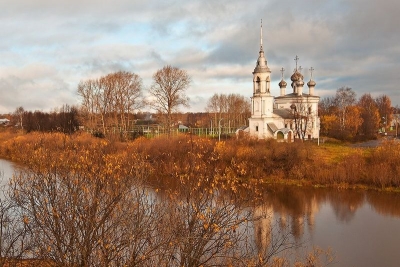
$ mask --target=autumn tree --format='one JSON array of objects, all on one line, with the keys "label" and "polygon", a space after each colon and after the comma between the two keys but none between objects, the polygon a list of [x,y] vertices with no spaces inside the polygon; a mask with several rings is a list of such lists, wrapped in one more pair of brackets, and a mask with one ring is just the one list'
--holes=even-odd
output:
[{"label": "autumn tree", "polygon": [[342,87],[337,90],[334,100],[334,102],[338,112],[338,114],[340,129],[344,131],[346,123],[347,118],[348,108],[356,103],[356,95],[354,91],[351,88],[347,87]]},{"label": "autumn tree", "polygon": [[245,97],[238,94],[215,94],[208,100],[207,104],[206,111],[214,115],[214,120],[216,124],[222,117],[225,123],[232,127],[238,127],[242,126],[247,125],[247,121],[250,116],[250,102]]},{"label": "autumn tree", "polygon": [[349,133],[350,137],[355,137],[359,132],[359,130],[363,123],[362,112],[362,108],[359,106],[351,106],[347,108],[347,117],[345,127],[346,131]]},{"label": "autumn tree", "polygon": [[64,144],[62,152],[57,149],[50,149],[51,144],[44,142],[34,153],[31,161],[25,162],[26,166],[15,176],[11,183],[13,191],[13,199],[21,210],[35,246],[31,253],[33,257],[52,261],[58,266],[138,266],[155,257],[155,248],[160,244],[157,227],[162,213],[165,209],[157,208],[156,203],[142,183],[148,168],[138,155],[132,153],[114,154],[107,143],[103,141],[88,145]]},{"label": "autumn tree", "polygon": [[54,110],[50,112],[34,111],[25,111],[22,116],[24,117],[24,129],[28,132],[36,131],[45,132],[61,132],[71,134],[78,130],[80,123],[78,119],[78,112],[77,108],[67,105],[63,105],[63,106]]},{"label": "autumn tree", "polygon": [[217,183],[205,180],[206,177],[196,180],[190,176],[181,177],[181,183],[178,188],[168,193],[170,207],[169,211],[172,239],[172,248],[168,251],[171,259],[167,264],[169,266],[186,266],[190,267],[211,266],[225,266],[230,262],[236,262],[240,258],[246,254],[239,246],[245,241],[245,233],[238,228],[245,227],[245,222],[251,221],[250,210],[245,209],[238,200],[238,195],[223,193],[222,188],[217,188]]},{"label": "autumn tree", "polygon": [[372,137],[375,136],[378,130],[381,119],[380,117],[379,110],[376,103],[370,94],[364,94],[360,99],[358,103],[361,109],[361,116],[363,120],[363,123],[361,127],[361,130],[364,135],[368,137]]},{"label": "autumn tree", "polygon": [[97,118],[99,115],[103,134],[106,134],[106,128],[112,125],[117,126],[120,131],[126,132],[130,124],[131,117],[133,112],[143,107],[145,103],[142,97],[142,79],[136,74],[124,71],[118,71],[96,79],[89,79],[85,81],[81,81],[78,86],[78,94],[82,100],[82,112],[86,114],[88,123],[91,128],[97,128]]},{"label": "autumn tree", "polygon": [[320,100],[318,106],[318,112],[320,119],[320,130],[321,134],[328,136],[331,135],[333,130],[335,130],[335,129],[338,124],[338,116],[336,110],[335,101],[334,97],[325,97]]},{"label": "autumn tree", "polygon": [[378,108],[380,117],[381,119],[381,124],[385,129],[385,131],[387,131],[389,126],[390,126],[393,119],[393,111],[390,98],[386,95],[383,94],[374,99]]},{"label": "autumn tree", "polygon": [[352,140],[359,132],[360,127],[363,121],[361,117],[361,110],[356,101],[356,94],[350,87],[343,87],[338,89],[335,96],[322,99],[319,105],[321,124],[321,132],[329,136],[344,140]]},{"label": "autumn tree", "polygon": [[143,107],[145,103],[142,98],[142,81],[140,77],[136,74],[128,72],[120,71],[119,72],[108,74],[102,81],[107,84],[108,87],[111,88],[113,101],[112,100],[113,107],[113,111],[115,119],[115,124],[122,128],[123,131],[127,131],[129,125],[131,120],[130,115],[133,111],[138,110]]},{"label": "autumn tree", "polygon": [[71,134],[78,130],[80,123],[78,119],[79,115],[78,109],[76,107],[65,104],[61,107],[57,109],[50,113],[50,119],[54,121],[55,123],[55,129],[51,129],[54,131],[54,130],[65,133]]},{"label": "autumn tree", "polygon": [[164,118],[164,122],[165,128],[169,136],[172,123],[172,116],[173,112],[177,111],[180,106],[189,106],[189,98],[184,94],[189,86],[191,81],[190,77],[186,71],[178,68],[167,65],[153,74],[153,83],[151,87],[149,92],[152,97],[151,106],[159,113],[163,114]]},{"label": "autumn tree", "polygon": [[167,177],[163,184],[170,183],[161,201],[169,204],[167,222],[168,228],[165,232],[172,237],[169,249],[165,251],[167,262],[158,266],[185,266],[189,267],[212,266],[241,266],[241,262],[246,258],[248,251],[242,246],[246,239],[246,229],[252,220],[251,211],[248,207],[251,198],[244,195],[238,194],[239,182],[235,177],[229,177],[229,181],[225,182],[226,177],[221,177],[218,173],[219,168],[215,159],[219,156],[214,152],[211,140],[191,138],[185,142],[180,142],[179,153],[170,154],[171,149],[165,149],[165,155],[159,155],[156,164],[160,167],[167,163],[162,158],[167,157],[175,163],[171,166],[167,167],[168,171],[162,173]]}]

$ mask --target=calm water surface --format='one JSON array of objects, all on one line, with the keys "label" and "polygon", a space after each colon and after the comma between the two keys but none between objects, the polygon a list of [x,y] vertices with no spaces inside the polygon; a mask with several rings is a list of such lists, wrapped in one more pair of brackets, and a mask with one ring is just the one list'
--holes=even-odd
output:
[{"label": "calm water surface", "polygon": [[299,242],[304,242],[309,251],[314,245],[324,249],[331,248],[336,256],[336,263],[332,266],[400,266],[400,193],[383,193],[372,191],[324,189],[297,187],[287,187],[277,186],[266,190],[266,194],[264,198],[264,205],[273,214],[274,220],[281,221],[284,227],[289,227]]},{"label": "calm water surface", "polygon": [[[291,187],[273,186],[265,189],[263,204],[260,209],[271,214],[269,222],[279,221],[279,227],[290,229],[294,234],[297,242],[304,242],[304,251],[311,250],[314,245],[324,249],[331,248],[336,256],[336,263],[329,266],[361,266],[365,267],[388,266],[400,266],[400,194],[369,191],[322,189],[298,187]],[[0,173],[3,177],[2,184],[6,184],[13,173],[14,169],[13,163],[0,159]],[[257,226],[263,227],[263,224]]]}]

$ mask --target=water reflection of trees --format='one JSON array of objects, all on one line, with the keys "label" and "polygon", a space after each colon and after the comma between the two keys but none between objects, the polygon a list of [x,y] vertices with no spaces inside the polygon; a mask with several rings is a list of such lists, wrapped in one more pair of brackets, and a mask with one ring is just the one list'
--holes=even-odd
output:
[{"label": "water reflection of trees", "polygon": [[[255,210],[255,214],[269,214],[266,218],[256,224],[254,234],[258,244],[265,247],[271,238],[271,229],[275,219],[278,223],[277,226],[282,230],[289,230],[297,241],[304,235],[307,228],[310,233],[314,230],[315,222],[315,215],[319,212],[321,204],[326,203],[330,204],[337,219],[342,222],[348,222],[352,220],[358,208],[363,205],[365,198],[365,193],[361,191],[325,189],[321,188],[303,187],[276,185],[269,185],[265,190],[261,201]],[[375,195],[371,194],[370,199],[378,199]]]},{"label": "water reflection of trees", "polygon": [[303,234],[306,226],[312,230],[315,223],[315,215],[319,209],[319,203],[323,201],[325,197],[321,192],[311,188],[301,188],[293,186],[279,186],[275,185],[267,188],[263,197],[263,202],[268,204],[273,213],[277,213],[280,228],[283,229],[289,228],[296,239],[300,238]]},{"label": "water reflection of trees", "polygon": [[366,194],[366,198],[369,204],[373,207],[376,212],[382,215],[387,216],[400,217],[400,194],[398,193],[389,193],[373,192],[369,192]]},{"label": "water reflection of trees", "polygon": [[332,207],[337,219],[342,222],[346,222],[347,223],[351,221],[354,217],[356,211],[363,205],[365,198],[365,194],[363,191],[343,190],[329,190],[328,195],[327,193],[327,198]]}]

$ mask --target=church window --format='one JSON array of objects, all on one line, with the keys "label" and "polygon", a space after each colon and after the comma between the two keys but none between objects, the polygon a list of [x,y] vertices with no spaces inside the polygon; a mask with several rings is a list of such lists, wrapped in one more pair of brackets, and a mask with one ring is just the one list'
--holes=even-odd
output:
[{"label": "church window", "polygon": [[256,131],[258,131],[258,126],[256,126]]},{"label": "church window", "polygon": [[256,93],[260,93],[261,86],[260,85],[260,79],[261,78],[257,77],[256,84]]}]

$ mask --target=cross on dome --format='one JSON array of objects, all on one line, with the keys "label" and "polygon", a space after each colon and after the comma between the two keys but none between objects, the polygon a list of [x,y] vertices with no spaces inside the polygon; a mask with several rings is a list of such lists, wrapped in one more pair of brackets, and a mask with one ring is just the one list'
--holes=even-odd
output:
[{"label": "cross on dome", "polygon": [[299,58],[296,54],[296,56],[294,60],[296,61],[296,69],[295,69],[297,72],[298,68],[298,62]]}]

